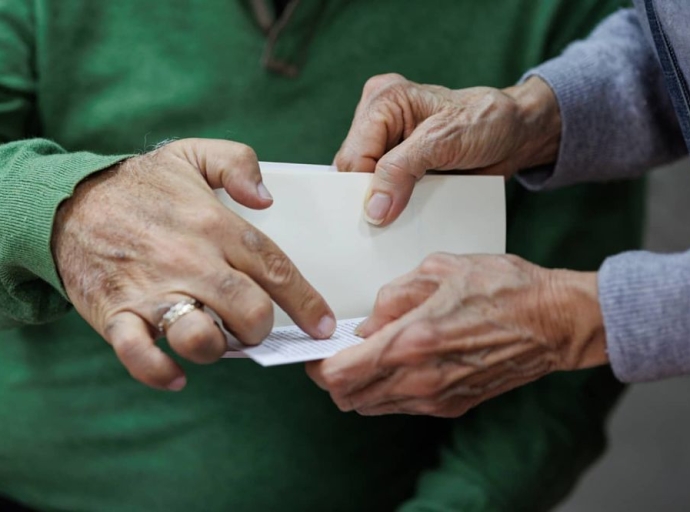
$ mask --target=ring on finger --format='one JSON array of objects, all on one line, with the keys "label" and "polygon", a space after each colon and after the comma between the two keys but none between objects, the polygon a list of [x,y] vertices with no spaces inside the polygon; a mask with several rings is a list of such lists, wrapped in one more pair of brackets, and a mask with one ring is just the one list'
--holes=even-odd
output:
[{"label": "ring on finger", "polygon": [[198,300],[189,298],[191,299],[185,299],[178,302],[172,306],[165,312],[157,326],[160,333],[165,334],[174,323],[182,317],[195,310],[203,308],[203,304]]}]

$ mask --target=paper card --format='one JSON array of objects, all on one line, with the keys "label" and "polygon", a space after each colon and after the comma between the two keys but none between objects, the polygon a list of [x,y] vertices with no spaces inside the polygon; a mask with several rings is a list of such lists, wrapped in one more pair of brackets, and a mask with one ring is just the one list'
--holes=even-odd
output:
[{"label": "paper card", "polygon": [[[366,317],[370,312],[379,289],[385,284],[417,267],[426,256],[437,251],[459,254],[484,253],[497,254],[505,252],[506,225],[504,181],[502,177],[431,175],[424,177],[416,186],[409,205],[397,221],[385,228],[371,226],[363,218],[363,203],[372,175],[363,173],[337,173],[333,167],[291,164],[261,163],[264,182],[274,197],[274,204],[266,210],[251,210],[236,203],[223,191],[218,191],[217,196],[223,203],[273,239],[328,302],[339,320]],[[292,321],[279,307],[275,308],[275,327],[294,325]]]},{"label": "paper card", "polygon": [[[252,359],[263,366],[272,366],[318,360],[327,358],[346,348],[362,343],[363,339],[355,335],[354,330],[365,318],[339,320],[335,333],[328,340],[314,340],[294,325],[274,328],[273,332],[258,346],[252,347],[238,346],[239,350],[230,350],[224,357],[236,357],[241,354]],[[237,347],[238,342],[226,332],[232,346]]]}]

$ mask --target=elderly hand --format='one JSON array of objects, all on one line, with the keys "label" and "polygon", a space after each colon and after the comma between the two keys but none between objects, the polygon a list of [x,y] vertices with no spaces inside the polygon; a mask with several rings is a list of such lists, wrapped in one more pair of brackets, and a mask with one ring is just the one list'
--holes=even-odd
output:
[{"label": "elderly hand", "polygon": [[366,83],[350,130],[333,163],[342,171],[374,172],[375,176],[365,199],[365,216],[371,224],[387,225],[399,216],[408,202],[415,184],[428,170],[458,170],[509,177],[519,169],[555,162],[560,138],[560,117],[555,97],[549,86],[539,78],[532,78],[521,85],[503,90],[482,87],[454,90],[411,82],[396,74],[375,76]]},{"label": "elderly hand", "polygon": [[328,391],[342,411],[356,410],[365,415],[400,413],[455,417],[486,400],[555,371],[585,368],[607,363],[604,329],[598,302],[596,274],[543,269],[514,256],[460,256],[437,254],[429,257],[415,270],[381,289],[373,313],[358,329],[365,341],[330,358],[307,366],[308,373],[319,386]]},{"label": "elderly hand", "polygon": [[[129,159],[80,183],[72,197],[60,207],[54,224],[52,249],[66,292],[77,310],[109,343],[133,377],[155,388],[179,390],[187,383],[182,368],[154,343],[160,335],[156,327],[167,310],[182,300],[196,299],[216,312],[230,330],[245,344],[258,344],[273,328],[273,298],[308,334],[320,339],[331,335],[336,324],[329,306],[301,275],[284,253],[266,236],[223,206],[216,198],[212,188],[223,188],[238,202],[250,208],[267,208],[273,200],[263,184],[255,153],[245,145],[226,141],[189,139],[174,142],[151,153]],[[225,339],[212,318],[201,309],[194,309],[171,324],[166,333],[170,345],[177,354],[198,364],[216,361],[227,350]]]}]

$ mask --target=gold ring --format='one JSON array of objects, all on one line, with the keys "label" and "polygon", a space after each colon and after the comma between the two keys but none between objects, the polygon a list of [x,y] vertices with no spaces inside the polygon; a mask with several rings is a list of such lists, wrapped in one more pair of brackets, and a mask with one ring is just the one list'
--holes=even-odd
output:
[{"label": "gold ring", "polygon": [[175,304],[167,310],[158,324],[158,328],[161,333],[165,334],[170,327],[178,320],[185,315],[197,309],[201,309],[203,305],[201,302],[195,299],[185,299]]}]

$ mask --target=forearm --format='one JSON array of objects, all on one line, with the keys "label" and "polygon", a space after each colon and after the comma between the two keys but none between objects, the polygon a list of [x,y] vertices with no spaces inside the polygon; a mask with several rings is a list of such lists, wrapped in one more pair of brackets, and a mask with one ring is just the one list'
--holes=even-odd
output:
[{"label": "forearm", "polygon": [[[652,167],[679,157],[687,152],[663,79],[655,53],[642,28],[634,10],[623,10],[612,15],[599,26],[588,39],[573,44],[560,56],[528,72],[524,77],[532,79],[508,91],[522,90],[537,77],[549,86],[550,92],[542,88],[540,101],[552,106],[535,110],[535,98],[528,98],[526,112],[546,115],[541,132],[532,128],[536,125],[526,121],[526,129],[532,129],[532,150],[535,156],[530,160],[518,155],[523,171],[517,175],[522,184],[533,190],[550,189],[580,182],[603,181],[636,177]],[[553,138],[560,140],[555,152]],[[555,106],[559,116],[553,115]]]},{"label": "forearm", "polygon": [[541,315],[536,311],[534,317],[558,327],[549,329],[562,335],[554,341],[559,358],[558,370],[575,370],[609,363],[618,379],[624,382],[648,381],[690,374],[690,256],[690,252],[663,255],[635,250],[606,259],[598,274],[557,270],[547,271],[552,275],[548,314]]},{"label": "forearm", "polygon": [[52,320],[64,313],[69,308],[53,260],[51,249],[51,236],[54,216],[60,203],[70,197],[76,185],[86,177],[119,161],[124,156],[103,156],[86,153],[67,153],[57,145],[44,139],[33,139],[0,145],[0,329],[25,324],[40,323]]}]

